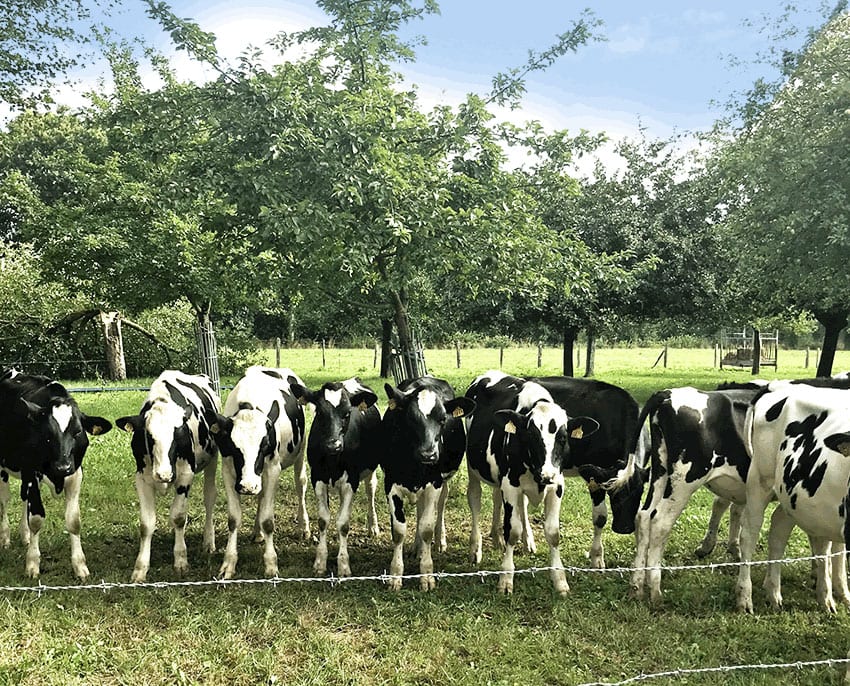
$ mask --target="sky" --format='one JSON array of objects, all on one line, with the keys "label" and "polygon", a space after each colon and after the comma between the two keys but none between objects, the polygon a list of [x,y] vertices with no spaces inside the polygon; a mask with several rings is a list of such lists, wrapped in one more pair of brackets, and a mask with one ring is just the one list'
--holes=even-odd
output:
[{"label": "sky", "polygon": [[[398,67],[408,82],[417,84],[424,106],[459,103],[469,91],[487,95],[493,74],[525,64],[529,50],[544,51],[588,7],[604,24],[601,30],[608,39],[565,56],[547,70],[530,76],[521,112],[503,114],[518,123],[535,118],[550,129],[606,131],[612,139],[636,136],[642,127],[650,137],[662,138],[708,128],[721,114],[731,95],[749,87],[758,75],[771,75],[766,66],[753,63],[753,58],[770,46],[765,17],[778,18],[786,3],[763,0],[641,0],[441,0],[440,13],[412,23],[406,35],[424,35],[428,44],[417,48],[417,61]],[[204,30],[215,33],[220,54],[234,58],[249,44],[259,47],[280,29],[291,33],[326,21],[313,0],[242,0],[173,0],[169,3],[178,16],[194,18]],[[821,24],[821,0],[800,0],[793,24],[803,30],[787,44],[796,49],[805,40],[805,28]],[[128,32],[146,26],[140,10],[126,12],[120,20]],[[168,37],[148,22],[145,37],[165,49]],[[187,73],[195,73],[184,58],[178,58]],[[733,57],[744,63],[734,67]],[[132,6],[138,0],[124,0]]]}]

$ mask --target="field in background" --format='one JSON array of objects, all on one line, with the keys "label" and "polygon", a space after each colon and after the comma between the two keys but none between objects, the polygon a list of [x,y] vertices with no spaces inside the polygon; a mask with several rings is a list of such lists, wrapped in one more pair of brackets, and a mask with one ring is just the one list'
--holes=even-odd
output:
[{"label": "field in background", "polygon": [[[769,611],[761,588],[762,566],[753,570],[756,616],[740,616],[735,610],[733,569],[666,572],[663,577],[664,604],[656,608],[628,597],[628,575],[578,572],[567,576],[573,592],[565,600],[554,595],[547,574],[517,576],[514,596],[497,596],[494,578],[442,579],[433,593],[421,593],[415,581],[394,594],[374,580],[335,585],[305,582],[255,586],[26,593],[1,590],[0,683],[23,684],[399,684],[568,684],[626,679],[642,673],[726,665],[782,663],[846,657],[850,632],[850,616],[844,607],[832,618],[817,609],[807,562],[785,566],[783,578],[784,612]],[[94,439],[86,459],[82,502],[83,543],[93,581],[128,582],[138,547],[138,515],[128,434],[115,430]],[[751,378],[748,371],[712,370],[712,350],[669,350],[668,368],[651,368],[661,349],[607,349],[597,351],[597,377],[626,387],[642,402],[655,389],[688,384],[709,388],[722,380]],[[378,391],[382,408],[386,401],[370,350],[328,350],[323,368],[320,349],[283,350],[281,364],[292,368],[310,385],[357,374]],[[313,544],[295,536],[292,471],[283,473],[278,497],[276,541],[282,577],[312,577]],[[586,570],[591,531],[589,499],[581,481],[569,480],[562,512],[563,564]],[[834,667],[693,675],[685,679],[646,682],[729,685],[840,683],[842,675]],[[45,494],[48,516],[42,535],[42,585],[74,585],[60,500]],[[390,546],[385,503],[379,502],[382,531],[378,541],[364,535],[363,493],[358,494],[350,541],[351,564],[354,575],[380,575],[389,568]],[[434,554],[437,571],[468,572],[468,513],[463,470],[453,482],[448,507],[448,551]],[[188,535],[190,580],[203,581],[217,575],[228,523],[222,494],[215,513],[219,551],[209,557],[201,551],[202,504],[199,481],[192,491]],[[704,533],[710,510],[710,494],[702,491],[683,514],[671,537],[664,562],[671,565],[699,564],[693,553]],[[476,374],[499,365],[499,349],[462,350],[462,369],[456,369],[455,351],[425,351],[430,371],[451,381],[460,392]],[[139,410],[144,392],[110,392],[78,395],[83,411],[113,419]],[[168,499],[160,499],[149,581],[173,581],[171,538],[166,522]],[[558,374],[561,352],[548,348],[538,371],[535,348],[505,348],[503,370],[523,374]],[[38,585],[24,578],[24,551],[17,537],[18,506],[12,508],[13,545],[1,555],[0,586]],[[262,576],[261,549],[249,541],[254,505],[246,498],[237,574],[244,579]],[[607,566],[628,567],[633,562],[634,538],[605,532]],[[540,510],[532,513],[539,553],[516,553],[517,568],[547,565]],[[803,367],[804,353],[780,352],[779,376],[810,376]],[[499,569],[501,554],[485,539],[482,569]],[[798,530],[791,539],[788,555],[808,555],[808,543]],[[850,368],[850,353],[840,352],[835,370]],[[307,494],[313,535],[316,531],[314,496]],[[405,556],[407,573],[417,572],[411,550]],[[710,562],[728,560],[720,543]],[[334,567],[336,546],[331,539],[330,566]],[[485,490],[484,518],[491,501]]]}]

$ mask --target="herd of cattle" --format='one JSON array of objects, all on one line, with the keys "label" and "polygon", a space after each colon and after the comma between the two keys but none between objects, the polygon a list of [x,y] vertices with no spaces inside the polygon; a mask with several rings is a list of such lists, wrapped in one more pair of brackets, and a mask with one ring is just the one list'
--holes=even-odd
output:
[{"label": "herd of cattle", "polygon": [[[498,590],[512,592],[515,546],[536,550],[527,504],[543,504],[543,524],[553,585],[561,595],[569,591],[559,552],[560,509],[565,477],[576,476],[585,481],[591,498],[594,534],[589,556],[593,567],[604,568],[602,534],[611,501],[613,531],[636,536],[636,556],[630,585],[635,596],[660,600],[662,555],[671,530],[694,492],[704,485],[715,495],[708,531],[696,555],[707,556],[715,545],[719,520],[730,507],[729,550],[744,563],[752,561],[767,505],[777,499],[768,534],[768,559],[780,560],[795,525],[808,535],[816,562],[818,604],[835,612],[834,588],[839,601],[850,605],[843,550],[850,535],[850,379],[847,374],[826,379],[725,384],[710,392],[688,387],[657,391],[642,409],[626,390],[600,381],[563,377],[521,378],[493,370],[477,377],[459,398],[447,382],[428,376],[385,387],[388,403],[382,418],[377,408],[378,394],[353,378],[311,390],[292,370],[251,366],[233,388],[223,406],[207,377],[166,370],[154,381],[138,414],[115,419],[116,428],[130,432],[140,513],[140,546],[131,581],[142,582],[147,576],[156,517],[155,498],[173,486],[170,521],[174,531],[174,568],[180,574],[188,569],[185,535],[188,498],[196,474],[204,472],[204,549],[216,550],[213,516],[219,453],[227,502],[229,535],[220,571],[223,579],[235,576],[243,495],[258,499],[253,538],[264,545],[264,573],[273,578],[278,572],[274,535],[275,496],[281,470],[294,467],[298,525],[305,538],[311,535],[306,506],[307,462],[318,505],[319,534],[313,572],[326,574],[331,492],[339,495],[337,575],[351,576],[347,541],[352,504],[360,483],[366,484],[368,530],[378,535],[375,501],[378,467],[383,471],[393,546],[389,586],[401,588],[407,504],[416,504],[416,546],[422,590],[435,586],[432,545],[444,550],[447,483],[466,457],[471,518],[470,561],[477,565],[483,556],[479,523],[482,483],[493,489],[492,540],[504,550]],[[85,415],[60,382],[10,369],[0,372],[0,546],[9,546],[9,476],[20,479],[23,510],[20,530],[26,549],[26,574],[35,578],[40,572],[39,534],[45,514],[39,489],[43,482],[65,496],[65,524],[71,538],[71,563],[77,578],[90,575],[80,541],[81,466],[91,435],[106,433],[114,425],[107,419]],[[736,599],[741,610],[753,612],[750,565],[740,565]],[[768,602],[781,607],[780,563],[769,564],[765,582]],[[308,436],[303,406],[311,406],[314,416]]]}]

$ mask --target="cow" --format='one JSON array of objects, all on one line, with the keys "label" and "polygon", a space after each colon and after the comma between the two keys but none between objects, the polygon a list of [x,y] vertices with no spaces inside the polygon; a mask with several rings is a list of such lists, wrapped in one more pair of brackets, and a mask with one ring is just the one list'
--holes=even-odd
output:
[{"label": "cow", "polygon": [[736,546],[740,524],[740,513],[745,501],[745,483],[750,462],[744,439],[744,424],[750,403],[761,386],[751,385],[712,391],[702,391],[692,387],[673,388],[657,392],[647,400],[639,419],[641,426],[648,418],[651,436],[649,489],[636,521],[636,553],[631,580],[632,594],[642,598],[647,585],[653,602],[661,600],[660,566],[665,546],[675,522],[695,492],[703,485],[716,495],[708,530],[697,552],[700,557],[709,554],[714,547],[720,518],[730,505],[734,507],[730,521],[730,553],[737,558]]},{"label": "cow", "polygon": [[571,443],[585,440],[599,429],[599,422],[587,417],[570,417],[543,386],[535,382],[493,371],[474,379],[465,396],[476,401],[476,412],[468,427],[467,465],[469,474],[468,499],[472,516],[470,554],[475,563],[481,559],[481,540],[478,525],[482,481],[494,489],[494,525],[499,504],[504,508],[503,533],[504,550],[497,590],[512,593],[514,572],[513,549],[524,531],[527,545],[534,547],[527,512],[527,502],[537,505],[544,502],[544,533],[550,548],[549,563],[551,579],[557,592],[564,596],[569,590],[559,552],[560,528],[560,504],[564,488],[564,472],[570,468]]},{"label": "cow", "polygon": [[174,532],[173,563],[175,572],[181,577],[189,568],[185,538],[189,492],[197,473],[204,472],[204,502],[206,514],[203,537],[204,549],[211,554],[216,550],[213,514],[216,496],[215,476],[217,467],[218,452],[211,434],[207,414],[220,408],[220,399],[207,375],[189,375],[177,370],[165,370],[154,380],[139,413],[117,419],[115,425],[132,434],[131,448],[136,464],[135,486],[140,504],[140,547],[131,577],[133,583],[145,582],[149,570],[152,537],[156,527],[156,496],[164,494],[173,484],[174,492],[169,518]]},{"label": "cow", "polygon": [[[753,399],[745,428],[745,435],[752,462],[746,481],[746,503],[742,522],[741,543],[742,562],[736,588],[738,609],[751,613],[753,609],[750,566],[767,505],[775,497],[779,503],[772,517],[768,541],[769,559],[775,560],[782,557],[791,530],[796,524],[807,533],[815,556],[833,553],[830,566],[825,559],[816,560],[818,604],[831,613],[836,609],[831,586],[835,584],[840,600],[850,606],[845,567],[845,540],[850,472],[850,398],[846,385],[831,389],[827,380],[818,387],[789,383],[771,383]],[[765,585],[769,602],[778,609],[782,604],[779,563],[773,563],[766,574]]]},{"label": "cow", "polygon": [[270,578],[278,575],[278,560],[274,545],[274,512],[275,498],[281,470],[294,465],[297,505],[297,524],[302,537],[309,538],[309,520],[306,508],[306,469],[304,461],[305,415],[290,385],[290,378],[303,388],[303,383],[292,370],[253,366],[248,368],[229,394],[222,412],[208,411],[207,416],[211,432],[222,456],[222,472],[228,508],[229,537],[219,575],[225,579],[234,577],[238,558],[237,540],[242,518],[241,495],[259,496],[254,527],[254,541],[264,542],[264,574]]},{"label": "cow", "polygon": [[[509,376],[500,371],[491,370],[475,378],[466,394],[473,397],[481,393],[493,410],[514,408],[518,393],[525,383],[536,383],[570,416],[587,416],[595,420],[600,428],[581,440],[572,439],[563,469],[567,476],[581,476],[587,483],[593,506],[594,536],[590,551],[591,566],[604,569],[604,553],[601,536],[607,520],[606,491],[601,488],[602,484],[611,482],[618,475],[625,475],[609,495],[614,517],[611,528],[618,533],[631,533],[642,493],[645,471],[641,468],[645,445],[640,443],[638,452],[631,457],[633,467],[626,476],[631,439],[638,426],[639,407],[634,399],[622,388],[600,381],[556,376],[526,379]],[[494,515],[491,528],[491,538],[500,545],[499,526],[501,500],[494,491]],[[477,519],[473,513],[473,536],[470,553],[473,563],[480,563],[480,537],[476,533]],[[470,477],[470,509],[477,510],[474,503],[480,500],[480,485],[474,474]],[[524,526],[524,534],[527,548],[533,551],[535,547],[530,528]],[[480,464],[484,438],[478,435],[475,460]],[[484,421],[480,415],[476,421]]]},{"label": "cow", "polygon": [[401,589],[404,568],[403,547],[407,529],[404,501],[417,503],[416,541],[419,553],[420,589],[429,590],[435,587],[431,549],[435,534],[441,550],[445,548],[444,510],[448,491],[447,482],[459,469],[466,447],[466,433],[462,418],[475,412],[475,402],[465,397],[456,397],[450,384],[444,380],[428,376],[403,381],[397,388],[385,383],[388,405],[381,422],[380,462],[384,475],[384,485],[390,517],[392,539],[394,547],[388,584],[391,590]]},{"label": "cow", "polygon": [[41,497],[40,486],[42,482],[48,482],[57,495],[65,492],[65,524],[71,540],[71,563],[75,576],[83,580],[90,576],[80,539],[81,522],[79,501],[82,479],[82,462],[89,443],[87,434],[100,435],[109,431],[113,425],[104,418],[84,414],[62,384],[47,377],[25,374],[13,369],[6,369],[0,375],[0,547],[8,547],[10,543],[8,508],[10,497],[9,479],[13,476],[21,481],[21,497],[23,505],[20,533],[23,543],[27,546],[25,572],[31,579],[40,575],[39,535],[46,514]]},{"label": "cow", "polygon": [[326,383],[317,391],[312,391],[291,376],[289,380],[293,394],[303,404],[310,404],[314,409],[314,416],[307,439],[307,459],[310,469],[310,479],[317,498],[319,523],[319,538],[313,569],[316,574],[325,575],[327,567],[327,532],[331,517],[329,499],[330,491],[339,492],[340,504],[337,520],[339,543],[337,559],[337,572],[340,577],[351,576],[347,543],[352,503],[360,483],[365,482],[367,498],[367,524],[371,535],[378,536],[379,532],[375,503],[379,457],[379,436],[381,416],[376,404],[378,398],[372,389],[364,385],[356,378]]}]

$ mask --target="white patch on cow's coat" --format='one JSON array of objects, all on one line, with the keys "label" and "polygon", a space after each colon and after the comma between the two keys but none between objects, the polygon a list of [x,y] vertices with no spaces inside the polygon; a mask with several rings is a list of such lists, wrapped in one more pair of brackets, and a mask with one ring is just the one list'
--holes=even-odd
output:
[{"label": "white patch on cow's coat", "polygon": [[671,389],[670,403],[674,411],[678,413],[680,408],[685,407],[695,410],[700,414],[700,422],[702,423],[707,407],[709,395],[692,387],[682,387]]},{"label": "white patch on cow's coat", "polygon": [[64,433],[68,428],[72,415],[72,408],[66,404],[55,406],[53,408],[52,414],[59,427],[60,431]]},{"label": "white patch on cow's coat", "polygon": [[417,403],[420,411],[424,416],[428,417],[436,405],[438,400],[438,397],[436,393],[430,389],[425,389],[421,390],[417,398]]},{"label": "white patch on cow's coat", "polygon": [[533,407],[537,403],[541,401],[546,401],[550,403],[554,403],[552,396],[543,386],[534,382],[526,382],[517,397],[516,411],[522,411]]},{"label": "white patch on cow's coat", "polygon": [[352,377],[341,382],[346,391],[351,395],[352,395],[358,392],[368,390],[367,388],[354,377]]},{"label": "white patch on cow's coat", "polygon": [[536,425],[540,434],[544,447],[546,456],[544,465],[541,471],[543,477],[550,480],[557,478],[560,474],[560,469],[554,465],[552,459],[555,448],[556,437],[559,429],[567,425],[568,417],[565,411],[556,403],[543,401],[536,404],[532,409],[529,415],[530,421]]},{"label": "white patch on cow's coat", "polygon": [[342,397],[342,389],[336,390],[325,389],[324,393],[326,401],[333,407],[338,407],[341,401]]}]

